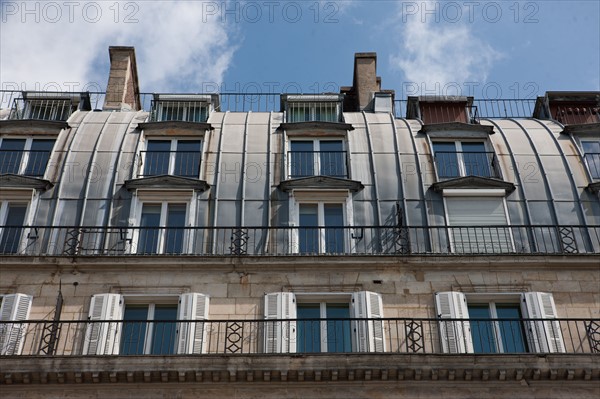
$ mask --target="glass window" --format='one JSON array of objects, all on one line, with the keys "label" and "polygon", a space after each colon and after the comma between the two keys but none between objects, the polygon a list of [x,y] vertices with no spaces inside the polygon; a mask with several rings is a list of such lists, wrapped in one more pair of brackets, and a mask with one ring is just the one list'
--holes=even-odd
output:
[{"label": "glass window", "polygon": [[201,151],[201,140],[149,140],[146,146],[146,151],[142,153],[144,165],[143,172],[143,176],[171,175],[194,178],[198,178],[200,173]]},{"label": "glass window", "polygon": [[458,142],[433,142],[434,157],[439,178],[443,179],[464,176],[495,177],[500,177],[495,163],[495,156],[493,152],[486,151],[486,147],[484,142]]},{"label": "glass window", "polygon": [[0,147],[0,173],[5,174],[18,174],[21,168],[26,142],[26,139],[2,139]]},{"label": "glass window", "polygon": [[320,303],[298,303],[297,307],[298,327],[298,352],[302,353],[329,352],[352,352],[351,330],[350,319],[350,311],[349,304],[345,303],[331,303],[324,302]]},{"label": "glass window", "polygon": [[339,103],[337,102],[317,101],[315,102],[290,102],[287,106],[287,122],[291,123],[315,121],[326,122],[340,122]]},{"label": "glass window", "polygon": [[521,312],[519,304],[504,304],[491,302],[483,304],[468,304],[468,309],[470,321],[470,326],[473,342],[474,353],[523,353],[527,351]]},{"label": "glass window", "polygon": [[26,168],[25,171],[25,175],[30,176],[36,176],[40,177],[44,175],[47,167],[51,152],[55,143],[55,139],[34,139],[32,141]]},{"label": "glass window", "polygon": [[150,354],[157,355],[166,355],[175,353],[177,311],[177,305],[153,304],[147,305],[126,305],[124,311],[123,324],[121,336],[121,343],[120,354],[125,355]]},{"label": "glass window", "polygon": [[198,122],[206,122],[208,118],[208,112],[209,106],[207,103],[192,101],[162,101],[158,103],[159,111],[159,121],[175,121]]},{"label": "glass window", "polygon": [[343,204],[327,203],[299,204],[299,249],[300,253],[344,253],[344,217]]},{"label": "glass window", "polygon": [[144,203],[142,209],[140,223],[139,239],[137,249],[137,253],[144,254],[155,254],[159,253],[178,254],[183,253],[184,247],[185,228],[187,212],[187,204],[182,204],[162,203],[156,204]]},{"label": "glass window", "polygon": [[161,204],[144,204],[143,206],[140,223],[140,235],[138,245],[138,253],[145,254],[153,254],[157,253],[160,230],[158,227],[160,227],[161,212]]},{"label": "glass window", "polygon": [[28,205],[25,203],[3,203],[0,214],[5,213],[3,226],[0,230],[0,253],[7,254],[14,254],[18,252],[20,243]]},{"label": "glass window", "polygon": [[584,154],[584,158],[593,179],[600,179],[600,141],[582,141],[582,146]]},{"label": "glass window", "polygon": [[0,143],[0,174],[8,173],[11,174],[22,174],[28,176],[41,177],[44,175],[55,141],[54,139],[19,139],[3,138]]},{"label": "glass window", "polygon": [[319,253],[318,220],[318,204],[301,204],[299,208],[300,209],[299,216],[299,237],[300,253]]},{"label": "glass window", "polygon": [[289,172],[290,178],[297,178],[318,175],[344,178],[348,177],[346,165],[346,153],[344,150],[344,142],[341,140],[294,140],[290,142],[289,163]]}]

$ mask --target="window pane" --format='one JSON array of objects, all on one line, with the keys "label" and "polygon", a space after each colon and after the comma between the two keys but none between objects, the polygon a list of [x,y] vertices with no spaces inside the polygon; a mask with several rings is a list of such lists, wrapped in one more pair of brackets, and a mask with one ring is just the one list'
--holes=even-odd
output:
[{"label": "window pane", "polygon": [[0,148],[0,174],[10,173],[11,174],[18,174],[20,167],[26,140],[24,139],[3,139]]},{"label": "window pane", "polygon": [[[327,352],[352,352],[351,333],[350,321],[348,320],[350,317],[350,310],[348,304],[326,304],[327,330]],[[342,320],[330,320],[332,319],[344,319]]]},{"label": "window pane", "polygon": [[197,178],[199,178],[201,154],[201,142],[196,140],[177,141],[177,149],[173,175],[179,176]]},{"label": "window pane", "polygon": [[433,144],[433,148],[437,171],[440,178],[451,178],[459,176],[459,171],[458,162],[455,144],[452,142],[438,142]]},{"label": "window pane", "polygon": [[319,253],[319,243],[318,224],[318,208],[317,204],[300,204],[299,227],[298,231],[299,237],[299,247],[300,253]]},{"label": "window pane", "polygon": [[208,106],[202,106],[191,104],[187,110],[187,115],[186,120],[190,122],[206,122],[208,118],[207,117]]},{"label": "window pane", "polygon": [[13,254],[18,252],[20,242],[23,228],[22,227],[24,223],[27,209],[27,204],[9,204],[5,223],[3,224],[7,227],[2,228],[1,232],[2,236],[0,242],[0,253],[9,254]]},{"label": "window pane", "polygon": [[177,319],[177,305],[155,305],[154,317],[153,332],[152,337],[151,354],[161,354],[163,355],[175,353],[176,329],[176,323],[172,322],[163,322],[165,321]]},{"label": "window pane", "polygon": [[[469,317],[474,349],[474,353],[496,353],[497,351],[496,341],[494,331],[493,323],[489,320],[491,317],[488,303],[483,305],[468,305]],[[488,319],[486,320],[472,320],[474,319]]]},{"label": "window pane", "polygon": [[[157,227],[160,227],[161,204],[144,204],[143,206],[140,224],[140,236],[138,246],[138,253],[147,254],[153,254],[157,253],[160,231]],[[148,228],[150,227],[156,227],[156,228]]]},{"label": "window pane", "polygon": [[129,305],[125,307],[123,320],[124,320],[122,329],[120,355],[127,355],[144,354],[144,345],[146,337],[147,324],[146,321],[148,318],[148,305]]},{"label": "window pane", "polygon": [[344,149],[342,141],[328,141],[320,141],[320,157],[321,175],[338,177],[343,178],[347,177],[345,157]]},{"label": "window pane", "polygon": [[169,204],[168,207],[165,241],[165,253],[170,253],[179,254],[183,252],[184,234],[184,229],[186,221],[186,204]]},{"label": "window pane", "polygon": [[32,176],[43,176],[45,172],[51,152],[54,146],[55,140],[49,139],[37,139],[32,141],[31,149],[27,163],[25,175]]},{"label": "window pane", "polygon": [[523,329],[522,317],[519,305],[515,304],[496,304],[496,312],[499,319],[519,319],[512,321],[507,320],[498,322],[498,327],[502,342],[503,352],[508,353],[522,353],[526,352],[525,337]]},{"label": "window pane", "polygon": [[314,145],[312,141],[292,141],[290,144],[290,177],[294,178],[310,176],[314,175],[315,164],[314,151]]},{"label": "window pane", "polygon": [[171,142],[170,140],[151,140],[153,141],[148,141],[145,155],[144,176],[150,176],[168,174],[169,169],[169,165]]},{"label": "window pane", "polygon": [[321,352],[321,324],[319,320],[301,320],[304,319],[320,319],[320,304],[298,304],[297,309],[298,324],[297,343],[298,352],[302,353],[311,352]]},{"label": "window pane", "polygon": [[470,175],[484,177],[491,177],[491,160],[489,156],[485,151],[485,145],[481,142],[461,142],[463,160],[465,168],[465,175],[470,176]]},{"label": "window pane", "polygon": [[584,154],[585,161],[589,169],[591,175],[593,179],[600,179],[600,141],[597,142],[593,141],[589,141],[587,142],[582,142]]},{"label": "window pane", "polygon": [[342,204],[324,204],[324,212],[325,230],[325,253],[344,253],[344,229],[343,208]]}]

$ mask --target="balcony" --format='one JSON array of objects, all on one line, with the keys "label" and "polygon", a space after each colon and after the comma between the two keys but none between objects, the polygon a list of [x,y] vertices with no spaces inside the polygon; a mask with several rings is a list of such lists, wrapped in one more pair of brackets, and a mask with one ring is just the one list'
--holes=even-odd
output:
[{"label": "balcony", "polygon": [[318,175],[348,179],[347,156],[346,151],[288,151],[289,169],[288,179],[292,179]]},{"label": "balcony", "polygon": [[[314,353],[345,354],[352,353],[439,354],[448,353],[462,355],[473,353],[498,354],[552,353],[571,354],[600,354],[600,319],[499,319],[377,318],[373,319],[341,318],[337,319],[224,320],[197,321],[183,320],[92,321],[88,320],[67,320],[0,321],[0,356],[76,356],[117,355],[123,356],[144,355],[213,354],[236,355],[270,353]],[[361,345],[361,341],[376,336],[381,340],[379,345]],[[180,343],[195,332],[195,340],[202,340],[193,346]],[[557,346],[541,345],[540,341],[553,342],[558,340]],[[446,344],[457,339],[464,341],[453,347]]]},{"label": "balcony", "polygon": [[439,151],[435,151],[434,157],[438,178],[442,180],[464,176],[474,176],[501,179],[501,173],[497,157],[494,152]]},{"label": "balcony", "polygon": [[392,255],[396,256],[427,255],[461,256],[466,255],[519,255],[528,254],[559,255],[600,254],[600,226],[546,226],[514,225],[510,226],[469,226],[451,227],[437,226],[427,227],[419,226],[265,227],[85,227],[21,226],[0,226],[0,253],[5,255],[36,256],[149,256],[163,255],[180,256],[282,256],[289,255],[304,256],[327,255]]}]

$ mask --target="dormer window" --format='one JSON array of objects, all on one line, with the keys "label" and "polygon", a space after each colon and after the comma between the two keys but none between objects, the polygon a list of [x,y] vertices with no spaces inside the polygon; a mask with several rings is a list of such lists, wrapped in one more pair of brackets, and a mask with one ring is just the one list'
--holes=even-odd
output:
[{"label": "dormer window", "polygon": [[340,140],[314,139],[295,139],[290,141],[289,145],[290,151],[288,152],[289,166],[289,178],[293,179],[318,175],[342,178],[348,178],[346,163],[346,152],[344,148],[344,141]]},{"label": "dormer window", "polygon": [[177,121],[184,122],[191,122],[202,123],[207,122],[212,105],[212,99],[211,95],[188,95],[184,96],[157,94],[152,102],[152,114],[151,118],[153,122]]},{"label": "dormer window", "polygon": [[55,140],[51,139],[13,138],[0,138],[0,174],[12,174],[29,176],[34,177],[43,177],[45,173],[46,169]]},{"label": "dormer window", "polygon": [[66,121],[72,113],[79,109],[86,110],[91,110],[89,97],[89,93],[80,93],[76,94],[68,93],[40,93],[24,92],[22,98],[15,99],[15,103],[11,113],[11,119],[25,119],[38,120],[61,121]]},{"label": "dormer window", "polygon": [[284,95],[282,98],[283,108],[286,113],[286,123],[311,122],[333,122],[335,123],[342,122],[342,106],[343,96],[339,95]]},{"label": "dormer window", "polygon": [[600,179],[600,141],[596,140],[591,141],[583,140],[581,142],[584,155],[584,159],[587,166],[591,175],[592,179]]},{"label": "dormer window", "polygon": [[140,177],[146,177],[162,175],[169,175],[193,178],[198,178],[200,174],[201,152],[202,145],[201,140],[169,139],[171,140],[148,140],[146,146],[146,150],[141,152],[142,165],[141,170]]},{"label": "dormer window", "polygon": [[479,141],[436,141],[432,143],[436,168],[439,179],[447,179],[468,176],[473,176],[493,178],[500,178],[500,173],[496,156],[493,151],[487,151],[485,142]]}]

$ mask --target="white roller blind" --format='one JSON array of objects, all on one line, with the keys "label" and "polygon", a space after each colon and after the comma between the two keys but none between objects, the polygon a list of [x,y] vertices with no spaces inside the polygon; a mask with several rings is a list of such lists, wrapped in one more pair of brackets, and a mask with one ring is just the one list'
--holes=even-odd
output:
[{"label": "white roller blind", "polygon": [[504,207],[503,198],[486,197],[469,198],[471,197],[456,197],[454,198],[446,198],[446,202],[448,218],[448,224],[451,226],[476,226],[499,225],[508,225]]}]

